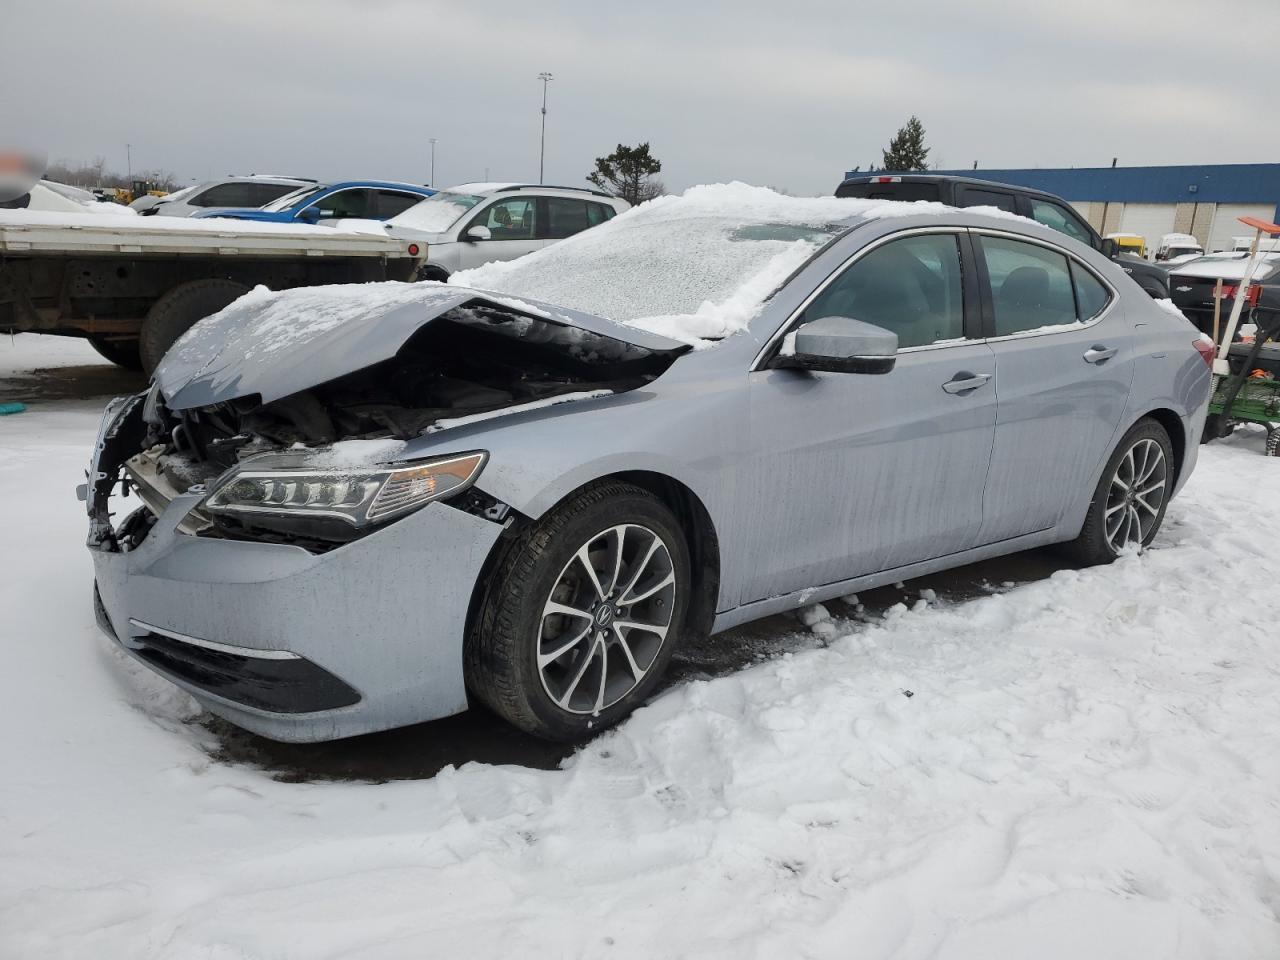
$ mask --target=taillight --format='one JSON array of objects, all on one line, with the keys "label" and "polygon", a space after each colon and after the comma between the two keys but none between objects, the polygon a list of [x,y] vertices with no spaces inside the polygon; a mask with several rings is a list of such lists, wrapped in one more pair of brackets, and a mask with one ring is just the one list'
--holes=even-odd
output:
[{"label": "taillight", "polygon": [[901,176],[875,176],[870,179],[870,182],[879,184],[886,183],[898,183],[902,182]]},{"label": "taillight", "polygon": [[1216,353],[1215,345],[1209,337],[1202,335],[1193,342],[1193,346],[1208,366],[1212,368]]},{"label": "taillight", "polygon": [[[1256,306],[1258,302],[1261,291],[1261,286],[1254,284],[1249,289],[1245,301],[1249,306]],[[1239,286],[1235,284],[1224,284],[1222,290],[1222,296],[1225,298],[1235,298]]]},{"label": "taillight", "polygon": [[410,243],[407,248],[407,251],[410,256],[417,256],[419,252],[419,248],[418,244],[414,243]]}]

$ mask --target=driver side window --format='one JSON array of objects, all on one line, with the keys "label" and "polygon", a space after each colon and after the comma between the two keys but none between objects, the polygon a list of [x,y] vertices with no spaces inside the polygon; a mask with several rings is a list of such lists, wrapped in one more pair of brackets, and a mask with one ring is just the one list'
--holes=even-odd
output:
[{"label": "driver side window", "polygon": [[468,228],[475,226],[485,226],[491,231],[491,240],[533,240],[536,236],[536,198],[528,196],[504,200],[494,204],[484,210],[468,224]]},{"label": "driver side window", "polygon": [[954,234],[925,234],[898,239],[876,248],[852,264],[805,309],[802,323],[828,316],[843,316],[879,326],[898,334],[900,348],[925,345],[964,337],[962,273],[958,239]]}]

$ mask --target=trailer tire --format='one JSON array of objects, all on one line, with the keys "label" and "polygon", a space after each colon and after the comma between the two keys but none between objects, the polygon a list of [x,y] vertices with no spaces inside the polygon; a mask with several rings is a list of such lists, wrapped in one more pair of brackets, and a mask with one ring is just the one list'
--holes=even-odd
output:
[{"label": "trailer tire", "polygon": [[112,340],[101,337],[92,337],[87,340],[95,351],[108,361],[124,369],[135,371],[142,371],[143,365],[139,349],[139,340],[135,338],[120,340]]},{"label": "trailer tire", "polygon": [[153,304],[143,322],[139,341],[142,364],[148,374],[152,373],[166,352],[178,338],[198,321],[224,308],[250,290],[245,284],[221,278],[212,278],[187,282],[170,289]]}]

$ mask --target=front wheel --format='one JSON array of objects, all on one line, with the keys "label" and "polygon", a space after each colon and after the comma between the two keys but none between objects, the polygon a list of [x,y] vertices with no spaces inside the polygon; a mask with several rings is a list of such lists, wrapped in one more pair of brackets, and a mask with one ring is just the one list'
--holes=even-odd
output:
[{"label": "front wheel", "polygon": [[1071,552],[1083,563],[1092,565],[1112,562],[1125,548],[1146,546],[1153,540],[1161,526],[1174,481],[1172,447],[1167,431],[1155,420],[1144,418],[1132,427],[1120,441],[1108,462],[1093,496],[1082,532],[1070,545]]},{"label": "front wheel", "polygon": [[181,335],[200,320],[221,310],[249,291],[249,287],[239,282],[220,278],[211,278],[186,282],[170,289],[151,306],[141,328],[139,347],[143,366],[148,374],[153,372],[167,351]]},{"label": "front wheel", "polygon": [[687,545],[676,518],[656,496],[629,484],[608,481],[582,490],[522,533],[507,551],[486,584],[479,614],[466,644],[467,685],[478,698],[518,728],[547,739],[570,741],[589,737],[619,721],[644,702],[659,683],[682,631],[689,600],[690,566]]}]

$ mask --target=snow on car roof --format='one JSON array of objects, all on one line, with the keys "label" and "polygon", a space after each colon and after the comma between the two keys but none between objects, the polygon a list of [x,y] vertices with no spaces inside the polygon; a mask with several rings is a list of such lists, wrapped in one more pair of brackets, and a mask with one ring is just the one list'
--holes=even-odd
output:
[{"label": "snow on car roof", "polygon": [[779,285],[826,243],[864,219],[955,212],[940,203],[786,196],[769,189],[738,182],[692,187],[680,195],[664,196],[640,205],[596,227],[518,260],[492,263],[452,275],[450,283],[542,301],[631,324],[699,347],[743,329]]},{"label": "snow on car roof", "polygon": [[447,188],[445,192],[479,194],[521,185],[516,182],[472,182],[455,185]]}]

